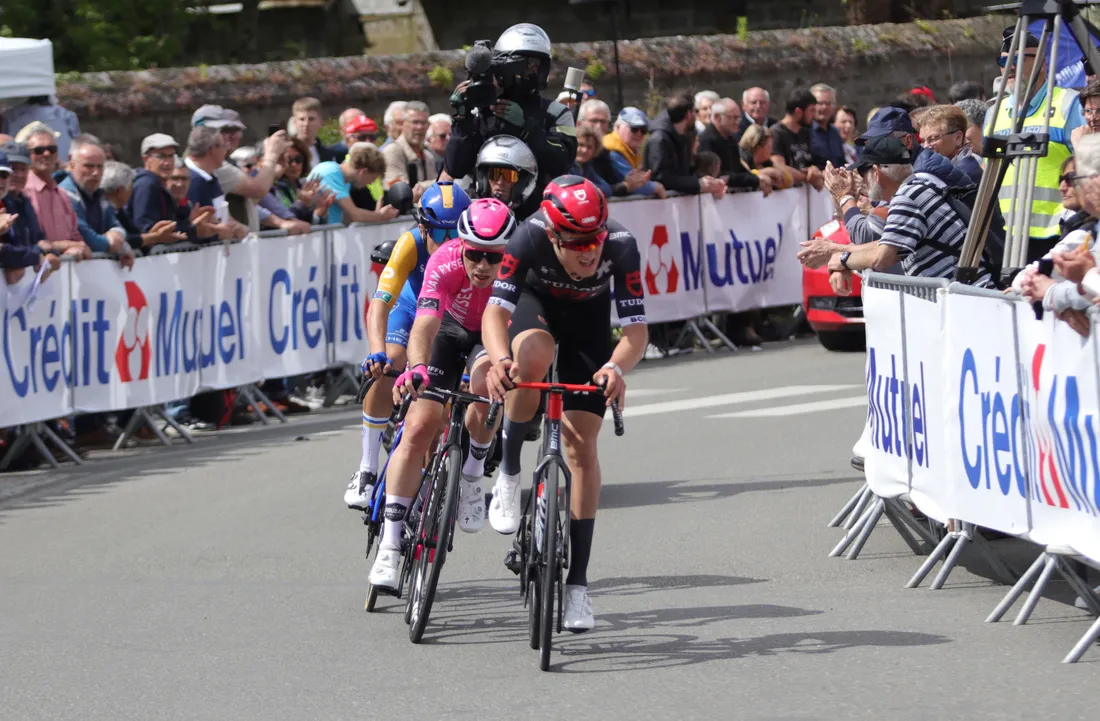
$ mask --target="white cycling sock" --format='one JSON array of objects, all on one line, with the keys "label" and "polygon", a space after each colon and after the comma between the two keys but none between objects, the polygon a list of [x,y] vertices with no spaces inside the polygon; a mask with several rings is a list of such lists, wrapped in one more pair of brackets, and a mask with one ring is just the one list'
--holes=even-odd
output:
[{"label": "white cycling sock", "polygon": [[485,443],[481,443],[470,438],[470,449],[462,469],[462,474],[468,478],[479,479],[484,475],[484,463],[489,451],[492,441]]},{"label": "white cycling sock", "polygon": [[363,413],[362,454],[359,471],[364,472],[377,473],[379,453],[382,446],[382,438],[390,417],[376,418]]},{"label": "white cycling sock", "polygon": [[389,549],[400,549],[401,543],[403,523],[409,507],[414,499],[410,497],[404,497],[386,493],[385,520],[380,548]]}]

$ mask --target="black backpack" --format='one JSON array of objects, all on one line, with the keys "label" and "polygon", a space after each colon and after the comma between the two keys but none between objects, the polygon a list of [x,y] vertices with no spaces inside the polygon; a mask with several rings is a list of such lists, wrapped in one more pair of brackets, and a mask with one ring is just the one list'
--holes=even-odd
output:
[{"label": "black backpack", "polygon": [[[993,280],[997,281],[1000,277],[1003,264],[1006,242],[1005,222],[996,197],[993,197],[992,216],[980,264],[982,268],[988,272]],[[974,184],[965,186],[943,187],[929,183],[922,183],[918,180],[916,182],[942,196],[968,227],[970,223],[978,193],[978,185]],[[948,245],[937,240],[925,238],[924,242],[942,252],[957,258],[961,256],[961,249]]]}]

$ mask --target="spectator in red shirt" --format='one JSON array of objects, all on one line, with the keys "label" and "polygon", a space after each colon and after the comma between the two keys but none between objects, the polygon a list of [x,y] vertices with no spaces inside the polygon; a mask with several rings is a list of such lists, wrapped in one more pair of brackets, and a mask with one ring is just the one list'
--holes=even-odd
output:
[{"label": "spectator in red shirt", "polygon": [[91,250],[81,238],[77,216],[66,194],[53,179],[53,174],[58,170],[59,161],[57,140],[51,132],[40,131],[31,134],[27,139],[26,145],[31,157],[31,172],[22,193],[31,201],[40,225],[52,250],[67,255],[90,258]]}]

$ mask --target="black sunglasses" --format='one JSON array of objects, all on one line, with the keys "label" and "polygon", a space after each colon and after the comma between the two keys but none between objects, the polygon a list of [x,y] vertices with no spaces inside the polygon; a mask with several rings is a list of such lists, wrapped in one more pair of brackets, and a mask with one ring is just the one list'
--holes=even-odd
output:
[{"label": "black sunglasses", "polygon": [[32,149],[31,148],[31,152],[36,155],[42,155],[48,152],[56,155],[59,149],[57,145],[50,145],[48,146],[39,146]]},{"label": "black sunglasses", "polygon": [[301,164],[304,162],[304,158],[301,156],[288,156],[286,160],[287,164]]},{"label": "black sunglasses", "polygon": [[491,265],[499,264],[503,261],[504,253],[502,252],[477,250],[465,248],[464,253],[465,258],[476,264],[485,259]]},{"label": "black sunglasses", "polygon": [[1072,186],[1078,178],[1077,174],[1074,172],[1068,172],[1060,176],[1059,182]]}]

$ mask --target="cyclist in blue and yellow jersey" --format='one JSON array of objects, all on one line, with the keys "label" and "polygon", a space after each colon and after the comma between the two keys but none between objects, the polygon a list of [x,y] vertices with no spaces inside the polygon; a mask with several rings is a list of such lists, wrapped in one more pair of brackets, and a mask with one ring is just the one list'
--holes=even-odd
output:
[{"label": "cyclist in blue and yellow jersey", "polygon": [[362,459],[346,488],[345,501],[349,508],[364,511],[369,503],[377,477],[379,452],[382,446],[382,437],[391,413],[393,379],[379,373],[395,368],[402,371],[406,363],[406,349],[429,256],[440,246],[457,235],[458,219],[470,204],[469,195],[449,181],[439,181],[424,192],[414,213],[417,224],[399,237],[381,276],[367,315],[367,331],[370,353],[362,365],[363,373],[375,373],[377,378],[363,402]]}]

